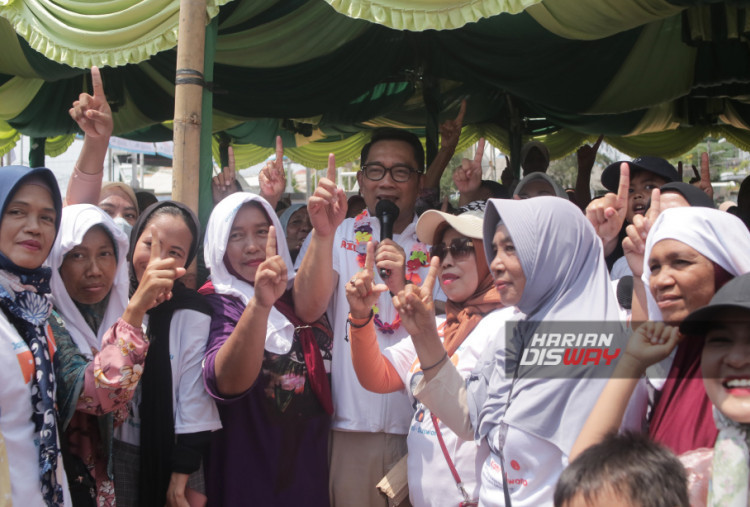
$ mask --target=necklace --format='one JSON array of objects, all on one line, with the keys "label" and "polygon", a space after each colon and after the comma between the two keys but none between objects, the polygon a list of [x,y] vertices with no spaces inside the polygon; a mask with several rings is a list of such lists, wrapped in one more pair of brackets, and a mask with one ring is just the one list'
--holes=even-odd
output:
[{"label": "necklace", "polygon": [[[372,227],[370,221],[371,217],[366,209],[356,217],[354,225],[357,259],[360,270],[364,269],[366,255],[367,243],[372,240]],[[429,265],[429,252],[427,246],[415,240],[406,262],[406,270],[405,279],[410,282],[419,285],[421,284],[422,280],[418,272],[419,269]],[[400,326],[401,321],[399,315],[391,322],[384,321],[380,316],[378,306],[373,304],[373,321],[376,327],[381,333],[388,334],[393,334]]]}]

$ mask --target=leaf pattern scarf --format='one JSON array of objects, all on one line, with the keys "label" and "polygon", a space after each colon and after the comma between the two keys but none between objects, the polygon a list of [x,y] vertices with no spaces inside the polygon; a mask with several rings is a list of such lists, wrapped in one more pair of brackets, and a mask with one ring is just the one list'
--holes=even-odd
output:
[{"label": "leaf pattern scarf", "polygon": [[707,507],[748,507],[748,492],[750,472],[750,456],[748,438],[748,430],[750,425],[738,423],[728,418],[714,406],[714,419],[719,432],[714,448],[713,464],[707,503]]}]

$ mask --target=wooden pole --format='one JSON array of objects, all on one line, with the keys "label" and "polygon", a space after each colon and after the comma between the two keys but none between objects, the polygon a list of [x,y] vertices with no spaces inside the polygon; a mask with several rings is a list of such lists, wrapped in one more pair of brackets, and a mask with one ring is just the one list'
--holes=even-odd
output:
[{"label": "wooden pole", "polygon": [[199,194],[201,112],[203,88],[204,51],[206,16],[206,0],[180,0],[179,34],[177,50],[177,62],[175,87],[174,144],[173,175],[173,199],[185,204],[198,214]]}]

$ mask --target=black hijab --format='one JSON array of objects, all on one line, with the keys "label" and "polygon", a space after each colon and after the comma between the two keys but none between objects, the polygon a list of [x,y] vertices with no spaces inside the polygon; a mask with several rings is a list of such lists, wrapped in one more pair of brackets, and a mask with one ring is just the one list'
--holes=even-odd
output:
[{"label": "black hijab", "polygon": [[[200,467],[202,440],[183,435],[175,437],[174,428],[173,392],[169,342],[170,325],[174,312],[181,309],[188,309],[211,315],[210,307],[197,292],[187,288],[179,280],[173,285],[172,298],[148,311],[149,319],[147,334],[150,344],[141,381],[141,397],[140,462],[138,491],[139,505],[163,507],[166,502],[166,494],[172,472],[190,473]],[[187,253],[185,267],[189,266],[197,254],[200,226],[195,214],[184,204],[173,201],[162,201],[154,204],[145,209],[133,227],[128,255],[132,295],[138,286],[133,263],[133,254],[139,238],[155,214],[165,214],[182,217],[192,234],[190,247]],[[162,208],[172,208],[171,212]]]}]

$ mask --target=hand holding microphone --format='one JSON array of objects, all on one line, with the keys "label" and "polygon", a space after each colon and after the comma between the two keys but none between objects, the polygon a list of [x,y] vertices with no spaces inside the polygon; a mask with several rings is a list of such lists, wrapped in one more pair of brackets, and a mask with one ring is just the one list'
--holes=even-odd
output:
[{"label": "hand holding microphone", "polygon": [[[376,206],[375,213],[379,221],[381,230],[380,241],[393,238],[393,227],[395,222],[398,218],[400,211],[396,204],[389,200],[380,200]],[[380,267],[379,273],[382,279],[386,279],[389,275],[389,270]]]}]

